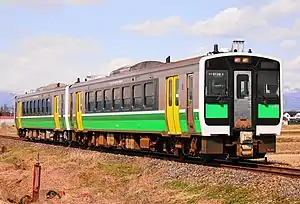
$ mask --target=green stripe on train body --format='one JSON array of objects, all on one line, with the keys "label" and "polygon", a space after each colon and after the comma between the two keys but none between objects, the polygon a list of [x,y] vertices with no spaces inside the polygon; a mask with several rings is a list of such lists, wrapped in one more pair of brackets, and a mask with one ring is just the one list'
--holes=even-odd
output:
[{"label": "green stripe on train body", "polygon": [[28,116],[24,118],[21,118],[22,124],[24,129],[25,128],[34,128],[49,129],[53,129],[55,128],[53,116],[51,117],[47,116],[43,117],[44,116],[34,117],[28,117]]},{"label": "green stripe on train body", "polygon": [[[127,131],[134,130],[132,131],[153,132],[164,132],[168,131],[166,125],[165,114],[164,112],[142,113],[144,114],[138,112],[134,113],[118,114],[111,113],[107,114],[103,113],[89,114],[83,114],[82,117],[84,130],[110,130]],[[53,116],[40,116],[38,117],[34,116],[30,117],[22,117],[23,128],[32,128],[51,129],[55,128]],[[186,112],[180,112],[180,121],[182,132],[188,132],[186,120]],[[197,134],[201,132],[199,117],[199,113],[194,111],[194,121]],[[76,120],[74,116],[73,119],[74,128],[76,128]],[[66,119],[60,117],[60,124],[62,124],[62,119]]]},{"label": "green stripe on train body", "polygon": [[[34,116],[30,117],[31,116],[21,117],[22,125],[23,128],[33,128],[50,129],[55,129],[54,118],[53,114],[52,116],[46,115],[48,116],[37,116],[39,117]],[[64,117],[59,117],[59,119],[61,127],[62,129],[62,125],[63,123]]]}]

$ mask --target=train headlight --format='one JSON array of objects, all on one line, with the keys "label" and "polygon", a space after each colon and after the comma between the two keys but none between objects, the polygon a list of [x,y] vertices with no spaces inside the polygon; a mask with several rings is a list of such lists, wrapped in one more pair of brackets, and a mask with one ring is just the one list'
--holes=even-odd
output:
[{"label": "train headlight", "polygon": [[242,62],[245,63],[249,63],[249,58],[242,58]]},{"label": "train headlight", "polygon": [[249,58],[245,58],[235,57],[234,60],[235,63],[249,63]]},{"label": "train headlight", "polygon": [[241,62],[241,58],[234,58],[234,62],[236,63],[240,63]]}]

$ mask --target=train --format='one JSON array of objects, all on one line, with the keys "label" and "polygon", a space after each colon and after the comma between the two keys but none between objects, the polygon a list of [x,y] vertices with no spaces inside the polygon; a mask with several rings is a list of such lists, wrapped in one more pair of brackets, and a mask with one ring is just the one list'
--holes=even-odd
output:
[{"label": "train", "polygon": [[170,55],[165,61],[143,61],[131,66],[122,67],[114,70],[107,76],[81,81],[80,77],[71,84],[57,83],[15,96],[15,123],[19,137],[37,140],[48,140],[91,147],[124,149],[130,151],[143,151],[204,158],[224,158],[241,159],[264,158],[268,152],[276,152],[276,137],[280,134],[281,130],[283,109],[282,104],[282,61],[274,57],[253,53],[251,49],[244,51],[244,41],[233,41],[231,49],[224,51],[219,50],[218,44],[214,45],[213,51],[204,55],[176,61],[171,61]]}]

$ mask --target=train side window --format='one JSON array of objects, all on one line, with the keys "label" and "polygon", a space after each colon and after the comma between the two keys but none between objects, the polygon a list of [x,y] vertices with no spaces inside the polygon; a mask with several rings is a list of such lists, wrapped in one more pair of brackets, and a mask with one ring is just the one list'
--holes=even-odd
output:
[{"label": "train side window", "polygon": [[38,110],[37,111],[39,115],[41,112],[41,99],[38,100],[38,104],[37,107],[38,105]]},{"label": "train side window", "polygon": [[26,103],[26,114],[28,115],[30,112],[30,106],[28,105],[30,105],[28,100]]},{"label": "train side window", "polygon": [[103,97],[102,92],[101,90],[97,91],[96,92],[96,98],[95,96],[96,100],[96,109],[97,111],[101,111],[102,109],[102,102],[103,98],[101,97]]},{"label": "train side window", "polygon": [[116,110],[120,110],[121,106],[121,95],[120,88],[114,88],[113,91],[113,108]]},{"label": "train side window", "polygon": [[154,107],[155,103],[154,86],[154,84],[155,83],[152,82],[144,84],[144,102],[146,107]]},{"label": "train side window", "polygon": [[52,102],[49,97],[47,101],[48,101],[48,114],[51,115],[52,113]]},{"label": "train side window", "polygon": [[26,114],[25,113],[25,102],[22,102],[22,115]]},{"label": "train side window", "polygon": [[94,104],[95,103],[94,100],[95,102],[94,92],[86,92],[85,97],[85,102],[86,106],[85,108],[87,112],[91,112],[94,111],[94,107],[95,109]]},{"label": "train side window", "polygon": [[133,104],[134,108],[141,108],[142,106],[142,89],[141,85],[134,85],[133,88]]},{"label": "train side window", "polygon": [[30,114],[34,113],[33,112],[33,103],[34,102],[30,101]]},{"label": "train side window", "polygon": [[131,108],[131,99],[130,88],[128,85],[127,87],[123,87],[122,90],[122,104],[123,108],[128,110],[129,109]]},{"label": "train side window", "polygon": [[46,110],[45,105],[45,99],[42,99],[42,103],[41,101],[42,105],[42,111],[41,109],[42,114],[45,114],[45,108]]},{"label": "train side window", "polygon": [[36,108],[37,104],[36,106],[36,100],[34,100],[33,103],[33,113],[36,114]]},{"label": "train side window", "polygon": [[89,109],[87,109],[91,112],[93,112],[95,108],[95,93],[93,92],[89,92],[89,98],[88,105]]},{"label": "train side window", "polygon": [[51,113],[51,109],[50,106],[51,108],[50,100],[48,97],[46,100],[46,115],[50,115]]},{"label": "train side window", "polygon": [[111,90],[105,90],[104,93],[104,108],[106,111],[110,111],[112,107],[112,101],[111,103],[112,97]]},{"label": "train side window", "polygon": [[48,108],[49,105],[48,104],[48,99],[45,99],[45,115],[48,115],[49,106]]},{"label": "train side window", "polygon": [[172,80],[169,80],[169,92],[168,90],[169,94],[168,92],[169,97],[168,104],[170,106],[172,106],[172,100],[173,96],[172,98],[173,94],[172,85]]}]

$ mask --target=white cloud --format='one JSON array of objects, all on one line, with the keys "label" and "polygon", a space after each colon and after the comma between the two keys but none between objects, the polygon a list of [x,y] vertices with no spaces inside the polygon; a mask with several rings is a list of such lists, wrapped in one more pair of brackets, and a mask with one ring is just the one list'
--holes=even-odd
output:
[{"label": "white cloud", "polygon": [[103,69],[111,71],[125,66],[130,66],[135,64],[139,62],[136,60],[124,57],[119,57],[121,58],[116,58],[109,61],[102,66],[100,66],[104,68]]},{"label": "white cloud", "polygon": [[284,86],[288,87],[290,90],[291,91],[295,89],[299,89],[300,85],[300,80],[299,82],[300,76],[300,55],[288,61],[286,60],[283,61],[283,82]]},{"label": "white cloud", "polygon": [[300,37],[300,19],[296,19],[293,23],[291,27],[270,27],[268,33],[266,34],[269,38],[270,39],[274,39],[291,38]]},{"label": "white cloud", "polygon": [[211,18],[206,19],[202,19],[196,22],[189,24],[182,22],[179,17],[172,17],[160,20],[153,21],[149,20],[143,23],[134,25],[134,24],[122,26],[122,27],[134,32],[151,35],[162,35],[167,34],[169,30],[176,28],[181,31],[184,31],[189,34],[199,36],[209,36],[234,37],[261,38],[262,34],[268,38],[266,34],[279,35],[280,37],[295,36],[300,35],[300,22],[295,22],[291,29],[274,28],[272,25],[273,21],[283,16],[291,15],[300,11],[300,0],[276,0],[268,4],[252,6],[246,6],[241,8],[233,7],[224,9],[226,10],[221,11]]},{"label": "white cloud", "polygon": [[141,34],[148,35],[162,35],[166,34],[173,29],[181,25],[182,22],[180,17],[178,16],[174,16],[159,20],[148,20],[142,23],[138,24],[130,24],[124,25],[123,24],[122,29],[136,32]]},{"label": "white cloud", "polygon": [[246,34],[245,33],[260,27],[266,24],[266,22],[264,19],[260,19],[257,15],[252,15],[255,11],[253,8],[249,7],[244,8],[240,9],[241,8],[231,7],[233,8],[228,8],[220,12],[210,19],[199,21],[191,25],[186,25],[185,30],[190,34],[201,36],[219,36],[240,37]]},{"label": "white cloud", "polygon": [[95,40],[91,38],[75,38],[60,36],[45,36],[43,37],[32,37],[16,43],[10,50],[0,53],[1,75],[1,90],[9,90],[13,91],[21,89],[30,89],[39,87],[47,84],[60,82],[65,83],[72,83],[79,77],[83,78],[88,75],[89,72],[93,74],[106,75],[110,73],[112,69],[116,69],[121,65],[134,62],[125,58],[118,59],[105,63],[105,60],[100,58],[101,54],[101,49]]},{"label": "white cloud", "polygon": [[270,18],[274,18],[279,17],[285,15],[290,15],[299,12],[300,8],[300,1],[298,0],[275,0],[269,4],[264,6],[261,11],[261,13],[265,16]]},{"label": "white cloud", "polygon": [[288,49],[296,47],[297,43],[297,41],[295,40],[284,40],[280,43],[280,47]]}]

